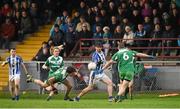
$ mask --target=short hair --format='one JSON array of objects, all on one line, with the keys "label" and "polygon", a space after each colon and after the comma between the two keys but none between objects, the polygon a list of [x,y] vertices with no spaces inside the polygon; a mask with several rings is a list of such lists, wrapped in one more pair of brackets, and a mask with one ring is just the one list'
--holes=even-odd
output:
[{"label": "short hair", "polygon": [[10,48],[10,50],[16,50],[16,48]]},{"label": "short hair", "polygon": [[74,72],[76,72],[76,70],[73,66],[69,66],[69,68],[68,66],[66,71],[69,75],[70,74]]},{"label": "short hair", "polygon": [[55,29],[56,27],[59,28],[59,26],[60,25],[56,24],[54,26]]}]

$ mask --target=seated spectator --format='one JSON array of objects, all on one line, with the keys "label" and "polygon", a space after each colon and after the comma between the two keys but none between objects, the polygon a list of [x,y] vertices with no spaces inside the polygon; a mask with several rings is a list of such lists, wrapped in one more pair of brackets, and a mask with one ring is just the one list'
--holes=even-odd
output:
[{"label": "seated spectator", "polygon": [[[139,47],[147,47],[148,42],[146,41],[148,40],[144,40],[142,39],[147,38],[147,33],[145,29],[144,31],[144,28],[142,24],[138,24],[138,29],[135,33],[135,38],[140,40],[136,40],[136,46]],[[140,51],[141,51],[141,50],[140,49]]]},{"label": "seated spectator", "polygon": [[101,25],[102,26],[103,25],[101,21],[101,17],[99,16],[95,16],[95,21],[93,23],[92,28],[92,32],[95,33],[96,31],[96,26],[99,25],[100,26]]},{"label": "seated spectator", "polygon": [[74,30],[73,31],[75,30],[75,26],[74,23],[73,23],[71,18],[69,16],[66,20],[66,23],[64,25],[64,33],[68,32],[69,27],[70,27]]},{"label": "seated spectator", "polygon": [[96,40],[96,38],[99,39],[103,39],[103,33],[101,25],[96,25],[96,30],[93,34],[93,39],[95,40],[92,41],[93,45],[98,44],[96,43],[101,43],[102,45],[102,40]]},{"label": "seated spectator", "polygon": [[[139,11],[137,10],[133,10],[132,13],[132,15],[130,19],[131,21],[131,23],[133,23],[135,27],[137,27],[138,24],[143,23],[143,19]],[[136,28],[135,28],[135,29],[136,29]]]},{"label": "seated spectator", "polygon": [[146,16],[144,19],[144,23],[143,24],[144,29],[147,33],[148,37],[151,33],[153,28],[152,29],[152,25],[151,22],[150,17]]},{"label": "seated spectator", "polygon": [[133,41],[134,37],[134,34],[131,28],[129,27],[131,26],[126,26],[125,29],[125,33],[123,37],[123,41],[122,41],[125,45],[129,46],[133,46],[134,44],[134,39]]},{"label": "seated spectator", "polygon": [[33,29],[36,30],[37,30],[39,25],[41,21],[39,19],[39,15],[38,11],[39,11],[36,3],[34,2],[32,2],[30,8],[29,9],[30,15],[32,19]]},{"label": "seated spectator", "polygon": [[74,14],[72,21],[76,26],[80,21],[80,14],[77,10]]},{"label": "seated spectator", "polygon": [[3,43],[5,45],[5,49],[9,49],[10,42],[13,38],[15,35],[15,26],[12,22],[10,18],[6,18],[5,23],[2,24],[0,28],[1,32],[0,30],[0,38],[1,36],[0,41],[0,48],[3,48]]},{"label": "seated spectator", "polygon": [[80,18],[80,22],[78,23],[76,27],[76,31],[78,32],[82,31],[83,26],[81,25],[85,24],[87,26],[87,30],[90,31],[90,27],[91,28],[89,23],[87,22],[86,21],[84,17],[82,15]]},{"label": "seated spectator", "polygon": [[118,44],[120,41],[121,43],[124,35],[124,34],[122,30],[120,25],[116,26],[116,27],[114,31],[113,37],[111,38],[116,39],[112,41],[113,52],[114,54],[117,50]]},{"label": "seated spectator", "polygon": [[60,29],[59,31],[59,26],[60,25],[56,24],[54,26],[54,31],[52,35],[50,37],[50,41],[51,39],[54,44],[54,46],[58,46],[64,44],[64,34]]},{"label": "seated spectator", "polygon": [[[65,32],[65,26],[60,17],[57,17],[56,22],[55,20],[55,25],[56,23],[59,27],[59,30],[63,32]],[[50,34],[48,35],[52,36],[53,33],[54,35],[54,25],[53,25],[50,31]]]},{"label": "seated spectator", "polygon": [[4,16],[6,16],[12,12],[12,10],[8,3],[5,3],[1,10],[0,9],[0,13]]},{"label": "seated spectator", "polygon": [[141,15],[144,17],[153,15],[152,14],[152,10],[149,4],[147,2],[146,4],[145,2],[144,7],[141,12]]},{"label": "seated spectator", "polygon": [[20,12],[18,11],[16,11],[15,14],[14,18],[13,16],[15,27],[15,40],[18,40],[19,36],[18,38],[18,32],[20,29],[21,19]]},{"label": "seated spectator", "polygon": [[114,16],[112,16],[111,19],[109,26],[110,28],[110,32],[113,33],[114,33],[114,31],[116,27],[118,24],[117,18]]},{"label": "seated spectator", "polygon": [[18,31],[19,35],[19,41],[23,41],[25,35],[31,33],[32,33],[33,29],[32,28],[32,22],[29,16],[26,11],[23,10],[22,13],[21,23],[20,26],[20,30]]}]

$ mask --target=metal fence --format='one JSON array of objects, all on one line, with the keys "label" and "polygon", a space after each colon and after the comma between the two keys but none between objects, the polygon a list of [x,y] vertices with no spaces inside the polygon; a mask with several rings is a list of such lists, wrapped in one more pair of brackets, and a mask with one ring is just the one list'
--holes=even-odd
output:
[{"label": "metal fence", "polygon": [[[153,66],[146,69],[146,70],[144,74],[140,75],[136,75],[134,79],[134,90],[137,91],[145,91],[152,92],[150,91],[173,90],[180,90],[180,67],[175,64],[180,64],[180,61],[141,61],[141,63],[143,63],[147,66]],[[31,61],[33,62],[25,62],[25,64],[27,68],[29,73],[30,73],[36,78],[38,78],[44,80],[47,78],[47,71],[43,71],[41,68],[43,62]],[[88,65],[89,61],[65,61],[65,66],[68,66],[72,65],[76,67],[83,76],[86,83],[87,82],[88,84],[88,80],[89,72],[87,68],[87,63]],[[21,78],[21,90],[36,90],[40,92],[41,91],[40,87],[32,83],[26,83],[26,78],[24,73],[22,73]],[[80,90],[84,88],[85,86],[86,85],[81,83],[77,80],[69,77],[68,79],[70,80],[74,90]],[[105,73],[112,79],[114,84],[117,84],[117,78],[114,78],[114,75],[116,75],[116,69],[114,69],[113,67],[106,70],[105,69]],[[96,89],[103,90],[101,91],[106,90],[106,85],[100,82],[97,84],[96,85]],[[66,89],[62,84],[58,86],[58,89],[61,91],[67,90]]]}]

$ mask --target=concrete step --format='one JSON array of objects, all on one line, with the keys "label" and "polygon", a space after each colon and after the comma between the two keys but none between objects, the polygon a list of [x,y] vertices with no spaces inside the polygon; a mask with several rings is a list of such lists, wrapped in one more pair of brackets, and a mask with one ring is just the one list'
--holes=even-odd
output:
[{"label": "concrete step", "polygon": [[27,45],[17,45],[16,47],[17,51],[19,49],[26,49],[24,50],[29,49],[40,49],[41,47],[41,45],[39,44],[27,44],[29,45],[25,44]]},{"label": "concrete step", "polygon": [[49,37],[49,33],[43,32],[37,32],[36,34],[35,32],[33,36],[42,37]]},{"label": "concrete step", "polygon": [[24,41],[23,43],[26,45],[41,45],[43,41]]},{"label": "concrete step", "polygon": [[9,78],[7,77],[2,77],[4,78],[0,78],[0,82],[7,82]]},{"label": "concrete step", "polygon": [[4,90],[3,89],[3,87],[0,87],[0,91]]},{"label": "concrete step", "polygon": [[8,82],[0,82],[0,86],[7,86],[8,84]]},{"label": "concrete step", "polygon": [[42,41],[40,42],[45,41],[46,41],[50,38],[46,37],[30,37],[25,40],[30,41]]},{"label": "concrete step", "polygon": [[0,72],[0,78],[8,78],[8,73],[4,73]]}]

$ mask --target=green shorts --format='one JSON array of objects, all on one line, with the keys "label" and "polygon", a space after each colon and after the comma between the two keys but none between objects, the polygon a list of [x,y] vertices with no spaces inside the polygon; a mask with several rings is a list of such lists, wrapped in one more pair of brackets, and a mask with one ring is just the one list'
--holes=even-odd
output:
[{"label": "green shorts", "polygon": [[[50,74],[48,75],[48,79],[53,78],[55,78],[55,83],[61,83],[65,81],[63,80],[65,80],[67,76],[61,75],[63,74],[59,71],[54,72],[56,73]],[[48,83],[48,80],[45,82]]]},{"label": "green shorts", "polygon": [[134,72],[121,72],[120,75],[121,80],[126,80],[130,81],[133,80],[134,76]]}]

